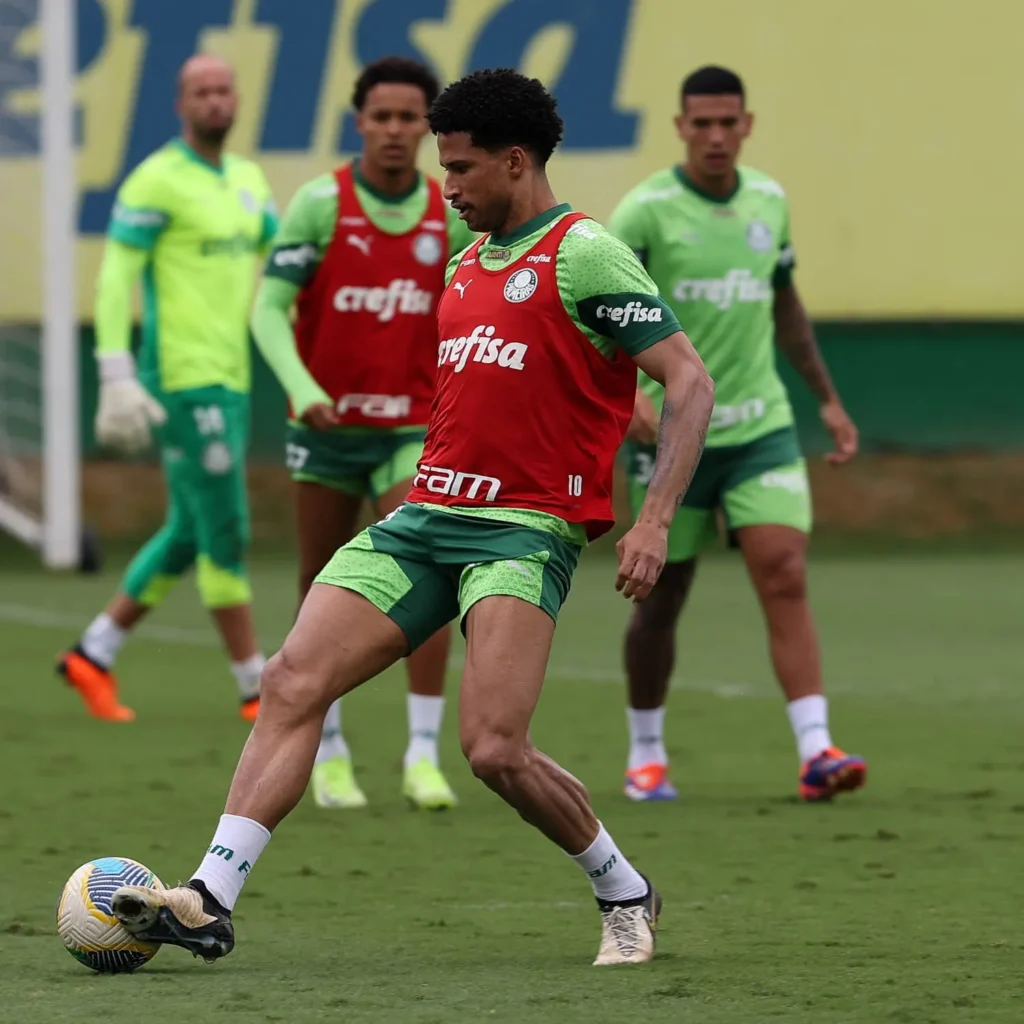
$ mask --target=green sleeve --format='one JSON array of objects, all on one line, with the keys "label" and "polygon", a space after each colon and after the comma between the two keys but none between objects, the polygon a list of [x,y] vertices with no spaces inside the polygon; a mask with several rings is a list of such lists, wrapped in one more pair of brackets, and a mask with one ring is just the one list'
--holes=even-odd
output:
[{"label": "green sleeve", "polygon": [[677,317],[660,297],[656,286],[631,249],[594,221],[580,221],[569,229],[559,248],[556,260],[556,277],[563,301],[572,318],[599,350],[609,356],[616,346],[632,356],[681,330]]},{"label": "green sleeve", "polygon": [[145,251],[151,250],[170,221],[172,216],[173,194],[166,179],[161,176],[153,164],[144,163],[129,175],[118,191],[108,227],[108,237],[124,245]]},{"label": "green sleeve", "polygon": [[792,244],[790,234],[788,203],[784,208],[784,218],[782,234],[780,240],[779,253],[772,280],[772,287],[777,291],[790,287],[793,280],[793,274],[796,265],[795,254]]},{"label": "green sleeve", "polygon": [[95,321],[96,351],[98,355],[130,351],[132,318],[132,294],[135,283],[148,260],[148,254],[139,247],[133,247],[110,238],[106,244],[103,258],[96,285],[94,317]]},{"label": "green sleeve", "polygon": [[250,324],[256,345],[280,383],[291,403],[295,415],[299,417],[313,404],[321,403],[331,404],[331,398],[317,383],[304,364],[299,354],[290,317],[290,310],[300,290],[298,286],[279,277],[266,276],[262,281],[255,298]]},{"label": "green sleeve", "polygon": [[608,225],[608,231],[631,248],[642,264],[646,265],[651,243],[650,220],[650,205],[638,202],[630,193],[621,200],[611,215]]},{"label": "green sleeve", "polygon": [[468,225],[459,216],[458,211],[446,204],[446,218],[448,231],[449,253],[453,256],[462,254],[479,236],[469,229]]},{"label": "green sleeve", "polygon": [[338,211],[337,188],[333,176],[323,175],[301,187],[293,198],[276,230],[272,249],[265,268],[265,277],[281,279],[299,288],[306,286],[313,277],[333,236]]}]

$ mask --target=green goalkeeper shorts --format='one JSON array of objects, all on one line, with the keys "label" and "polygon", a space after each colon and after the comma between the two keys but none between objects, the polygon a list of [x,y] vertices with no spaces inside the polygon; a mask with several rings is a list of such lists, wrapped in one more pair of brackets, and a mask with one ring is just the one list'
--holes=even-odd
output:
[{"label": "green goalkeeper shorts", "polygon": [[[718,514],[720,510],[727,532],[753,525],[783,525],[808,533],[812,523],[812,504],[805,460],[801,456],[798,439],[793,427],[786,427],[745,444],[706,448],[687,492],[670,528],[668,559],[671,563],[685,561],[697,556],[716,540],[718,533]],[[628,443],[625,450],[630,499],[633,515],[639,514],[654,467],[655,447]]]},{"label": "green goalkeeper shorts", "polygon": [[320,484],[355,497],[377,499],[401,483],[413,479],[422,454],[426,428],[387,430],[371,428],[343,428],[331,431],[317,431],[292,422],[288,429],[286,448],[286,463],[294,481]]},{"label": "green goalkeeper shorts", "polygon": [[540,607],[554,620],[567,597],[581,549],[540,528],[405,503],[383,520],[367,528],[337,552],[315,581],[360,593],[400,626],[413,650],[458,615],[463,620],[475,603],[489,596],[511,596]]}]

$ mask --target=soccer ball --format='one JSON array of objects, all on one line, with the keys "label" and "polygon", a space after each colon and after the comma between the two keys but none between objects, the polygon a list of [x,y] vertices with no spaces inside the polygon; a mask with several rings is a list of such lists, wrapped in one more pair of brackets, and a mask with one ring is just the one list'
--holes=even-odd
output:
[{"label": "soccer ball", "polygon": [[155,874],[139,862],[123,857],[105,857],[85,863],[74,872],[65,885],[57,909],[57,925],[58,933],[67,951],[81,963],[99,973],[121,973],[133,971],[147,963],[156,953],[159,947],[139,940],[126,931],[112,914],[111,897],[123,885],[140,885],[161,889],[165,886]]}]

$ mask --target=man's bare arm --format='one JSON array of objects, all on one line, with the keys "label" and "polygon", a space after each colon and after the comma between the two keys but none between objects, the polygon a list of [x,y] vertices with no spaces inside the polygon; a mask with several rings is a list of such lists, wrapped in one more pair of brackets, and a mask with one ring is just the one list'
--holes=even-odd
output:
[{"label": "man's bare arm", "polygon": [[664,400],[658,433],[655,466],[637,522],[653,522],[668,528],[690,483],[704,447],[714,400],[714,385],[701,360],[686,335],[680,331],[650,347],[634,357],[635,362],[649,376],[665,387]]},{"label": "man's bare arm", "polygon": [[838,396],[817,344],[813,328],[795,286],[790,285],[775,292],[773,311],[776,334],[776,342],[790,363],[797,371],[821,404],[836,401]]},{"label": "man's bare arm", "polygon": [[828,462],[838,465],[848,461],[856,455],[859,445],[857,428],[845,410],[816,343],[813,327],[795,287],[791,285],[776,291],[773,310],[777,344],[819,400],[821,417],[835,444],[835,451],[827,456]]}]

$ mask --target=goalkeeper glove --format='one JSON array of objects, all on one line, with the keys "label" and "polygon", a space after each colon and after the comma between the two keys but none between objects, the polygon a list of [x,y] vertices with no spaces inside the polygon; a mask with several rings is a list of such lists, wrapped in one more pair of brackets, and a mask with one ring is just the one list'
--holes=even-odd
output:
[{"label": "goalkeeper glove", "polygon": [[95,423],[95,430],[98,441],[102,444],[129,454],[140,451],[150,445],[151,427],[162,425],[167,419],[165,410],[143,387],[136,378],[134,359],[129,352],[97,354],[100,383],[99,403]]}]

